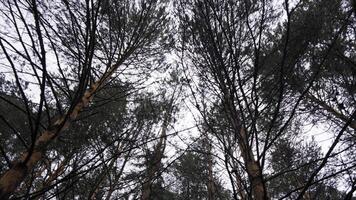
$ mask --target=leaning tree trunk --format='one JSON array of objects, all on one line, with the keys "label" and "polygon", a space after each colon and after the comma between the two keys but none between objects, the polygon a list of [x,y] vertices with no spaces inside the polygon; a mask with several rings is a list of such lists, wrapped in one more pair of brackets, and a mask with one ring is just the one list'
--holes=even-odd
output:
[{"label": "leaning tree trunk", "polygon": [[97,90],[107,81],[122,62],[122,58],[121,60],[112,66],[110,68],[102,77],[91,85],[89,89],[85,91],[85,92],[79,101],[75,105],[72,110],[61,116],[52,124],[50,124],[48,128],[42,132],[35,142],[33,149],[25,151],[20,157],[20,158],[13,163],[10,169],[3,174],[0,179],[0,199],[8,199],[10,196],[23,181],[29,172],[33,170],[34,166],[41,160],[46,151],[47,146],[65,130],[70,126],[72,122],[76,120],[78,116],[83,109],[88,106]]}]

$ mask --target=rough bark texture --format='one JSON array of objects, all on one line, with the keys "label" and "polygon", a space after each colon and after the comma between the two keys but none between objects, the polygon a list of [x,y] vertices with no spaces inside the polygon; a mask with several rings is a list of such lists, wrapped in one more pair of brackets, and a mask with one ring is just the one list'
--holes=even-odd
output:
[{"label": "rough bark texture", "polygon": [[267,199],[265,186],[264,185],[260,168],[259,164],[256,161],[252,160],[253,161],[249,161],[246,165],[246,168],[249,175],[254,199],[258,200],[262,200]]},{"label": "rough bark texture", "polygon": [[33,169],[37,162],[41,160],[46,150],[46,148],[61,132],[69,127],[72,122],[76,119],[83,108],[88,106],[97,90],[111,75],[118,65],[116,64],[105,74],[102,77],[102,78],[92,84],[90,88],[84,93],[82,97],[73,108],[73,109],[66,114],[62,116],[52,124],[51,124],[47,130],[44,130],[36,140],[34,146],[33,151],[29,150],[23,153],[21,157],[16,161],[14,163],[11,168],[2,175],[0,179],[0,199],[8,199],[10,196],[21,183],[25,178],[28,173]]},{"label": "rough bark texture", "polygon": [[22,163],[15,163],[11,168],[10,170],[9,170],[1,177],[0,182],[0,199],[8,199],[11,194],[20,184],[26,176],[28,171],[26,165],[25,165]]},{"label": "rough bark texture", "polygon": [[223,89],[225,95],[224,96],[226,111],[231,120],[232,126],[235,130],[235,134],[238,135],[238,143],[244,163],[249,179],[252,190],[253,199],[258,200],[263,200],[268,199],[266,187],[264,183],[261,166],[258,161],[256,161],[253,153],[252,148],[249,144],[248,136],[242,122],[239,117],[238,114],[239,111],[236,108],[233,102],[233,97],[231,96],[226,88]]},{"label": "rough bark texture", "polygon": [[240,133],[240,137],[239,144],[241,152],[243,158],[247,173],[249,177],[252,190],[253,199],[258,200],[263,200],[268,199],[267,194],[266,188],[264,183],[262,175],[262,171],[259,163],[255,159],[252,151],[251,148],[248,148],[248,142],[246,132],[244,128],[241,128]]}]

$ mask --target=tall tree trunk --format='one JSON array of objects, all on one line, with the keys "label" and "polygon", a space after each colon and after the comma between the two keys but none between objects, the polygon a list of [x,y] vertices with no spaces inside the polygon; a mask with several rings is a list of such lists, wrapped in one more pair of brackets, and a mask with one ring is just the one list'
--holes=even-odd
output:
[{"label": "tall tree trunk", "polygon": [[208,200],[214,200],[215,189],[214,185],[213,168],[213,162],[211,149],[211,145],[207,137],[206,139],[208,147],[208,156],[208,182],[207,186],[208,194]]},{"label": "tall tree trunk", "polygon": [[236,132],[236,135],[238,135],[238,143],[244,163],[245,168],[248,175],[250,184],[252,189],[252,193],[253,199],[258,200],[263,200],[268,199],[266,187],[264,183],[261,166],[259,162],[255,160],[254,154],[253,153],[252,148],[249,144],[248,137],[244,126],[237,113],[238,113],[235,106],[233,102],[233,96],[231,96],[226,88],[223,88],[224,94],[224,98],[225,102],[226,112],[229,116],[233,127]]},{"label": "tall tree trunk", "polygon": [[52,125],[39,136],[36,141],[32,152],[28,151],[23,154],[20,159],[15,162],[9,170],[5,172],[0,179],[0,199],[7,199],[21,183],[25,178],[28,172],[32,170],[38,161],[40,161],[46,150],[46,148],[50,142],[56,138],[63,130],[67,129],[71,122],[75,120],[82,109],[88,105],[97,89],[98,85],[96,82],[89,90],[85,92],[83,96],[73,109],[73,111],[61,117]]},{"label": "tall tree trunk", "polygon": [[175,96],[176,89],[174,91],[168,107],[164,116],[162,125],[160,139],[154,149],[153,161],[152,164],[147,167],[147,176],[142,186],[142,193],[141,200],[149,200],[151,195],[151,189],[152,183],[155,178],[156,173],[159,171],[161,163],[165,149],[166,143],[166,139],[168,126],[171,120],[172,111],[173,107],[173,103]]},{"label": "tall tree trunk", "polygon": [[267,194],[266,188],[263,180],[262,171],[261,167],[258,161],[255,160],[253,153],[251,149],[248,145],[247,135],[245,129],[242,127],[240,130],[240,137],[239,144],[244,163],[250,182],[252,190],[253,199],[258,200],[263,200],[268,199]]},{"label": "tall tree trunk", "polygon": [[35,142],[34,146],[32,150],[29,149],[20,156],[20,158],[12,164],[11,168],[2,175],[0,179],[0,199],[8,199],[10,196],[22,182],[28,174],[42,158],[46,151],[47,146],[65,130],[70,126],[72,122],[76,120],[78,116],[83,109],[88,106],[97,90],[108,80],[117,68],[122,62],[125,57],[124,56],[121,60],[112,66],[110,68],[98,81],[94,82],[75,105],[72,110],[68,111],[67,114],[61,116],[52,124],[50,124],[48,128],[42,132]]},{"label": "tall tree trunk", "polygon": [[151,195],[151,186],[157,172],[159,171],[162,158],[164,153],[165,147],[166,133],[168,126],[168,121],[165,120],[163,123],[162,128],[160,139],[154,150],[154,155],[152,165],[148,166],[147,178],[145,180],[142,186],[142,195],[141,199],[144,200],[149,200]]},{"label": "tall tree trunk", "polygon": [[165,147],[165,143],[166,133],[167,126],[165,127],[163,127],[161,136],[159,141],[155,148],[154,153],[153,161],[152,165],[148,166],[147,178],[145,180],[142,186],[142,195],[141,199],[144,200],[149,200],[151,195],[151,189],[152,183],[155,177],[157,171],[158,172],[159,171],[161,162],[163,155]]},{"label": "tall tree trunk", "polygon": [[246,196],[245,188],[243,182],[243,180],[241,176],[237,170],[238,168],[238,166],[235,166],[234,168],[235,170],[233,171],[236,179],[236,184],[237,192],[241,199],[243,200],[247,199],[247,194]]}]

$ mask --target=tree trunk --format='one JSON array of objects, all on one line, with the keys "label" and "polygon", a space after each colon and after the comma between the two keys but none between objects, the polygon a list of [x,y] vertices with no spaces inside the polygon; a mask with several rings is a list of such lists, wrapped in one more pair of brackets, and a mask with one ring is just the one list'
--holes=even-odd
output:
[{"label": "tree trunk", "polygon": [[230,118],[233,127],[236,132],[234,133],[239,136],[238,138],[238,143],[244,163],[245,168],[248,175],[250,184],[252,189],[252,195],[254,200],[264,200],[268,199],[266,187],[264,183],[261,166],[260,166],[259,162],[255,160],[254,155],[252,151],[252,147],[249,144],[248,138],[244,125],[243,127],[243,122],[239,119],[238,112],[235,107],[233,98],[225,87],[224,89],[223,87],[226,112]]},{"label": "tree trunk", "polygon": [[208,182],[207,186],[208,194],[208,200],[214,200],[215,189],[214,185],[213,168],[213,161],[211,153],[211,145],[207,139],[209,147],[208,158]]},{"label": "tree trunk", "polygon": [[9,197],[25,178],[28,173],[33,169],[37,162],[41,160],[42,157],[45,152],[47,145],[54,139],[64,130],[69,126],[71,122],[75,120],[82,109],[88,105],[93,95],[97,88],[97,84],[93,84],[90,90],[86,91],[84,95],[74,108],[72,112],[67,115],[69,116],[63,116],[52,125],[40,135],[36,141],[32,152],[28,151],[23,154],[18,161],[17,160],[9,170],[5,172],[0,179],[0,199],[8,199]]},{"label": "tree trunk", "polygon": [[236,184],[237,192],[241,199],[243,200],[247,199],[246,196],[245,189],[243,185],[242,178],[237,170],[238,168],[236,165],[235,168],[236,170],[234,172],[236,179]]},{"label": "tree trunk", "polygon": [[141,199],[144,200],[149,200],[151,195],[151,186],[156,174],[159,170],[165,147],[166,131],[167,131],[168,123],[164,122],[163,121],[161,137],[159,141],[155,148],[154,152],[153,163],[151,166],[148,166],[148,170],[147,177],[142,186],[142,195]]},{"label": "tree trunk", "polygon": [[245,164],[248,174],[250,178],[251,185],[254,199],[257,200],[263,200],[268,199],[266,194],[266,189],[263,181],[259,163],[257,161],[251,160],[252,161],[248,161],[247,164]]},{"label": "tree trunk", "polygon": [[102,76],[102,78],[92,84],[90,88],[86,91],[82,97],[73,108],[73,109],[66,114],[62,116],[41,133],[41,134],[36,140],[33,149],[33,151],[29,150],[23,153],[21,157],[16,161],[14,163],[11,168],[2,175],[0,179],[0,199],[8,199],[10,196],[21,183],[25,178],[29,172],[33,169],[37,162],[41,160],[43,155],[45,154],[46,148],[60,133],[69,127],[74,120],[76,120],[82,109],[88,106],[97,90],[112,74],[119,64],[114,64],[110,70]]},{"label": "tree trunk", "polygon": [[157,171],[158,172],[159,171],[162,158],[165,150],[166,144],[166,139],[168,126],[171,120],[172,111],[173,107],[173,103],[175,96],[175,94],[176,90],[174,90],[172,97],[170,100],[169,107],[168,107],[164,116],[162,125],[160,139],[154,149],[154,153],[152,165],[148,166],[147,168],[148,172],[147,173],[147,177],[142,186],[142,193],[141,200],[148,200],[150,199],[152,182],[154,179]]},{"label": "tree trunk", "polygon": [[143,187],[142,195],[141,199],[144,200],[148,200],[150,199],[151,189],[151,182],[152,180],[147,179],[143,184],[142,189]]},{"label": "tree trunk", "polygon": [[268,199],[267,194],[266,188],[263,180],[261,167],[258,161],[255,160],[253,153],[251,149],[252,148],[248,148],[248,142],[246,132],[243,126],[240,130],[240,137],[239,144],[245,167],[248,174],[252,190],[253,199],[258,200],[263,200]]}]

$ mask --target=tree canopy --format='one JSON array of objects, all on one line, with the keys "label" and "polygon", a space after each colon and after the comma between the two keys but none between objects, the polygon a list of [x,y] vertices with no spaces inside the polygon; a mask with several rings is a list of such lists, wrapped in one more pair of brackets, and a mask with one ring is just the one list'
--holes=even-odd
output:
[{"label": "tree canopy", "polygon": [[26,0],[0,0],[0,199],[80,199],[203,200],[254,199],[258,200],[277,199],[355,199],[356,179],[356,0],[350,0],[141,0],[64,0],[54,1]]}]

